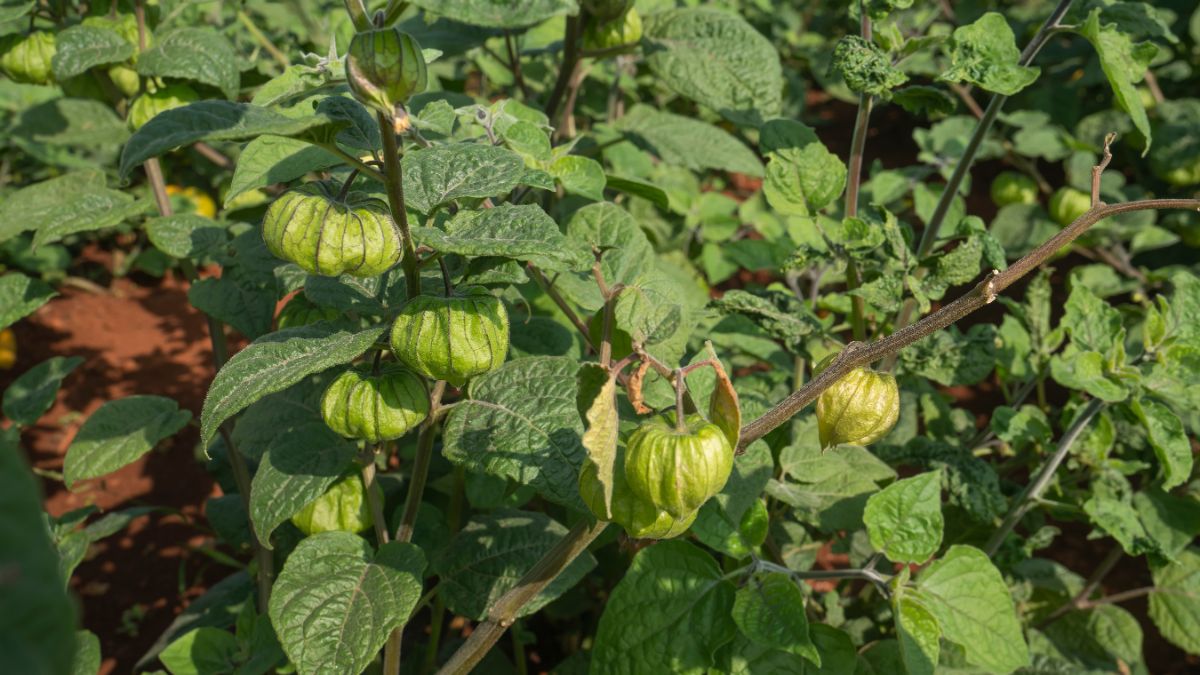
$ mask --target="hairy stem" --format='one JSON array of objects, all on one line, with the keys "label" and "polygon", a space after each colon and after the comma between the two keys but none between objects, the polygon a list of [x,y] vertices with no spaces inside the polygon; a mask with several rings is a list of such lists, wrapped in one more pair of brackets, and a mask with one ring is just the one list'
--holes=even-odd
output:
[{"label": "hairy stem", "polygon": [[420,294],[421,287],[419,265],[410,231],[404,200],[402,171],[398,139],[393,123],[380,113],[377,117],[383,144],[387,196],[393,219],[400,229],[404,247],[401,262],[404,271],[408,298],[413,298]]},{"label": "hairy stem", "polygon": [[402,518],[396,532],[395,540],[403,542],[411,541],[432,457],[433,440],[436,435],[437,420],[441,418],[435,413],[441,405],[441,400],[447,384],[443,381],[437,381],[431,392],[430,415],[421,428],[418,439],[418,446],[412,469]]},{"label": "hairy stem", "polygon": [[578,15],[566,17],[566,23],[563,47],[563,61],[552,91],[542,111],[552,120],[555,118],[558,108],[561,104],[576,65],[579,59],[579,42],[582,31],[582,18]]},{"label": "hairy stem", "polygon": [[[853,218],[857,216],[866,138],[873,101],[871,94],[864,93],[860,94],[848,161],[846,194],[844,214],[846,218]],[[851,295],[851,319],[852,333],[855,340],[865,340],[864,310],[865,304],[863,298],[857,295]],[[846,285],[848,290],[853,291],[861,285],[861,279],[856,260],[851,256],[847,256]],[[861,18],[861,37],[868,42],[872,41],[872,28],[869,16],[860,0],[859,7]]]}]

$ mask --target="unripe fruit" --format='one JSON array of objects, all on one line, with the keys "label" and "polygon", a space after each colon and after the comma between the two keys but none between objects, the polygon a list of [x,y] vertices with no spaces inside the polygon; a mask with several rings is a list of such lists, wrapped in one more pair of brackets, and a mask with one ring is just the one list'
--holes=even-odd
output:
[{"label": "unripe fruit", "polygon": [[636,9],[631,8],[622,16],[607,22],[590,22],[584,32],[583,41],[583,48],[588,51],[626,51],[634,49],[642,38],[642,22]]},{"label": "unripe fruit", "polygon": [[365,369],[349,370],[337,377],[325,391],[321,404],[322,417],[329,428],[345,437],[376,443],[401,437],[425,420],[430,408],[429,394],[424,381],[419,376],[400,366],[389,366],[375,376]]},{"label": "unripe fruit", "polygon": [[56,49],[54,34],[46,31],[36,31],[26,36],[16,34],[7,36],[0,47],[3,53],[0,57],[0,69],[11,79],[17,82],[36,84],[48,84],[54,81],[52,62]]},{"label": "unripe fruit", "polygon": [[345,60],[346,77],[351,90],[361,103],[382,113],[391,119],[401,109],[410,96],[425,90],[427,78],[427,71],[421,48],[416,39],[394,27],[370,30],[358,33],[353,38]]},{"label": "unripe fruit", "polygon": [[1052,219],[1062,226],[1068,225],[1086,212],[1091,208],[1091,199],[1090,195],[1070,187],[1061,187],[1053,194],[1049,203],[1049,212]]},{"label": "unripe fruit", "polygon": [[[826,447],[840,444],[869,445],[886,435],[898,420],[900,404],[897,382],[891,374],[878,372],[865,368],[856,368],[820,394],[817,401],[816,412],[821,446]],[[823,366],[832,361],[832,356],[823,361]]]},{"label": "unripe fruit", "polygon": [[401,234],[392,220],[387,203],[363,193],[351,192],[339,200],[337,185],[326,182],[312,182],[288,191],[273,202],[264,216],[263,235],[269,250],[278,257],[294,262],[307,272],[325,276],[336,276],[345,273],[361,277],[375,276],[389,269],[400,259],[402,251]]},{"label": "unripe fruit", "polygon": [[131,103],[127,118],[130,125],[135,131],[139,129],[157,115],[165,111],[185,106],[192,102],[199,100],[200,96],[189,86],[182,84],[174,84],[156,90],[152,92],[148,91],[139,96]]},{"label": "unripe fruit", "polygon": [[499,367],[505,360],[509,344],[509,320],[503,303],[482,286],[470,286],[458,289],[450,296],[419,295],[403,305],[392,327],[391,346],[396,356],[411,368],[432,379],[445,381],[456,387],[461,387],[470,379]]},{"label": "unripe fruit", "polygon": [[[290,519],[306,536],[331,531],[342,531],[354,533],[360,533],[372,527],[374,523],[361,479],[357,474],[351,474],[334,483],[325,494],[308,504]],[[376,484],[375,489],[382,499],[382,493]]]},{"label": "unripe fruit", "polygon": [[669,539],[683,534],[695,520],[697,512],[678,518],[656,507],[650,502],[639,497],[631,491],[625,476],[624,464],[625,450],[620,448],[613,469],[613,487],[610,513],[605,513],[603,487],[597,478],[598,470],[593,462],[585,462],[580,474],[579,485],[581,498],[597,519],[615,522],[622,526],[631,537],[637,539]]},{"label": "unripe fruit", "polygon": [[136,96],[140,88],[140,77],[136,70],[128,66],[118,64],[108,68],[107,73],[110,79],[118,89],[127,97],[131,97]]},{"label": "unripe fruit", "polygon": [[323,321],[335,320],[341,315],[336,309],[320,306],[310,301],[304,295],[296,295],[281,309],[276,320],[277,329],[281,330],[286,328],[309,325]]},{"label": "unripe fruit", "polygon": [[1038,190],[1036,182],[1031,178],[1020,173],[1006,171],[998,175],[991,184],[990,191],[992,200],[996,205],[1001,207],[1011,204],[1035,204],[1038,199]]},{"label": "unripe fruit", "polygon": [[625,476],[633,493],[675,517],[682,518],[696,511],[706,501],[723,488],[731,472],[734,452],[728,438],[720,428],[697,414],[687,417],[685,429],[677,429],[671,416],[658,416],[641,424],[630,436],[627,442]]},{"label": "unripe fruit", "polygon": [[591,16],[600,21],[610,21],[620,17],[633,7],[635,1],[631,0],[583,0],[582,4],[585,9]]}]

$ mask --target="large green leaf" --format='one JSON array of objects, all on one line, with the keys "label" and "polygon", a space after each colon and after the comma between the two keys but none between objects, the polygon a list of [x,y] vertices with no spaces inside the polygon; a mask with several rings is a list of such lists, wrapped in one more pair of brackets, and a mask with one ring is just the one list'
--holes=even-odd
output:
[{"label": "large green leaf", "polygon": [[454,253],[466,256],[496,256],[531,262],[546,270],[575,270],[588,267],[591,256],[564,236],[554,221],[538,205],[519,205],[505,204],[491,209],[461,211],[445,225],[445,229],[430,227],[413,228],[412,234],[415,241],[442,253]]},{"label": "large green leaf", "polygon": [[1162,490],[1169,490],[1188,481],[1191,475],[1194,461],[1190,442],[1182,421],[1169,407],[1152,399],[1145,398],[1132,400],[1130,406],[1146,431],[1147,439],[1154,450],[1159,461],[1162,478]]},{"label": "large green leaf", "polygon": [[502,147],[479,143],[460,143],[423,148],[405,154],[402,164],[406,205],[425,213],[459,198],[472,197],[480,198],[501,195],[508,192],[517,186],[525,172],[525,166],[520,156]]},{"label": "large green leaf", "polygon": [[158,396],[141,395],[107,402],[94,412],[82,426],[68,448],[63,467],[64,481],[70,489],[78,481],[98,477],[115,471],[136,460],[149,451],[159,442],[175,434],[191,419],[191,412],[180,409],[174,400]]},{"label": "large green leaf", "polygon": [[4,391],[2,408],[4,415],[17,424],[27,426],[34,424],[53,404],[63,379],[85,360],[81,357],[53,357],[26,371]]},{"label": "large green leaf", "polygon": [[916,600],[929,610],[941,626],[945,638],[961,647],[970,663],[996,673],[1009,673],[1029,664],[1029,655],[1011,596],[1002,576],[983,552],[970,546],[956,545],[950,548],[943,557],[928,566],[918,578],[917,591],[913,592]]},{"label": "large green leaf", "polygon": [[227,99],[236,99],[240,88],[239,58],[230,42],[215,28],[203,26],[178,28],[163,35],[155,35],[155,44],[140,56],[137,65],[138,74],[149,77],[167,77],[191,80],[220,89]]},{"label": "large green leaf", "polygon": [[900,480],[868,498],[864,512],[864,519],[872,545],[894,562],[911,563],[923,563],[937,551],[942,541],[944,524],[940,498],[942,478],[940,470],[926,473]]},{"label": "large green leaf", "polygon": [[1155,592],[1149,598],[1149,615],[1166,639],[1192,654],[1200,654],[1200,550],[1192,546],[1179,554],[1177,562],[1153,568]]},{"label": "large green leaf", "polygon": [[51,62],[55,76],[60,82],[84,73],[92,67],[124,61],[135,54],[135,46],[114,30],[99,26],[77,25],[60,32],[55,37],[55,52]]},{"label": "large green leaf", "polygon": [[78,630],[76,634],[76,644],[71,675],[94,675],[99,672],[101,664],[101,651],[99,638],[89,630]]},{"label": "large green leaf", "polygon": [[303,675],[319,673],[360,673],[371,663],[393,629],[404,625],[422,593],[422,574],[426,563],[420,548],[412,544],[397,542],[385,543],[376,554],[364,539],[348,532],[326,532],[309,537],[300,543],[288,558],[272,590],[269,611],[271,622],[288,657]]},{"label": "large green leaf", "polygon": [[113,226],[131,216],[143,213],[151,206],[147,200],[137,200],[123,192],[106,188],[103,173],[89,171],[67,174],[28,186],[8,196],[0,206],[0,243],[29,229],[35,231],[34,246],[56,241],[69,234]]},{"label": "large green leaf", "polygon": [[[484,620],[493,602],[517,585],[518,581],[535,563],[567,534],[566,527],[542,513],[502,510],[473,517],[430,565],[439,578],[441,596],[453,612],[475,620]],[[520,609],[519,616],[533,614],[579,582],[596,564],[595,558],[585,551],[561,572],[534,598]]]},{"label": "large green leaf", "polygon": [[266,336],[255,341],[232,358],[218,372],[207,394],[201,414],[201,441],[206,447],[224,422],[264,396],[283,390],[307,376],[350,361],[365,352],[385,332],[386,326],[377,326],[361,331],[344,324],[323,322],[318,324],[287,329]]},{"label": "large green leaf", "polygon": [[9,272],[0,277],[0,330],[3,330],[22,318],[34,312],[57,294],[52,288],[40,280],[31,278],[17,272]]},{"label": "large green leaf", "polygon": [[845,632],[824,624],[813,624],[810,628],[812,642],[821,656],[821,667],[795,654],[760,645],[739,634],[719,651],[719,672],[735,675],[846,675],[856,672],[857,657],[854,643]]},{"label": "large green leaf", "polygon": [[[629,212],[610,202],[602,202],[583,207],[574,213],[567,225],[566,235],[583,249],[602,251],[601,272],[609,285],[630,283],[655,262],[655,253],[645,234]],[[574,274],[561,274],[555,278],[555,284],[566,297],[589,311],[596,311],[604,303],[592,273],[588,271]]]},{"label": "large green leaf", "polygon": [[327,150],[296,139],[271,135],[265,135],[254,139],[240,152],[224,202],[227,207],[239,196],[249,191],[279,183],[286,183],[301,177],[310,172],[326,169],[340,164],[344,161]]},{"label": "large green leaf", "polygon": [[325,138],[347,124],[344,120],[337,120],[322,114],[289,117],[264,107],[218,100],[204,100],[160,113],[140,128],[129,140],[122,153],[120,164],[120,176],[127,177],[133,169],[150,158],[198,141],[237,141],[251,139],[267,134],[286,137]]},{"label": "large green leaf", "polygon": [[579,6],[575,0],[416,0],[412,3],[430,12],[470,25],[494,28],[520,28],[540,23],[552,17],[565,14],[576,14]]},{"label": "large green leaf", "polygon": [[718,127],[696,119],[657,110],[651,106],[639,104],[634,106],[617,124],[618,128],[666,162],[695,170],[714,169],[741,173],[757,177],[763,176],[763,167],[756,155],[738,139]]},{"label": "large green leaf", "polygon": [[710,8],[688,8],[656,13],[647,18],[645,34],[647,61],[655,75],[670,89],[717,112],[739,125],[757,126],[766,120],[778,116],[781,110],[783,79],[778,52],[768,39],[738,15]]},{"label": "large green leaf", "polygon": [[780,119],[767,122],[761,130],[760,145],[768,160],[763,190],[771,206],[781,213],[802,216],[814,213],[839,197],[845,186],[847,170],[841,160],[821,143],[812,129],[798,122]]},{"label": "large green leaf", "polygon": [[957,28],[946,46],[951,63],[940,75],[941,79],[952,82],[967,82],[988,91],[1009,96],[1020,91],[1037,79],[1041,69],[1019,65],[1020,56],[1012,29],[1003,15],[996,12],[988,12],[971,24]]},{"label": "large green leaf", "polygon": [[595,675],[647,673],[702,674],[713,664],[713,651],[734,637],[737,629],[731,617],[735,594],[733,586],[724,579],[715,561],[701,549],[682,541],[664,541],[639,552],[623,578],[612,591],[600,620],[591,661],[591,672]]},{"label": "large green leaf", "polygon": [[895,621],[900,655],[908,675],[932,675],[939,659],[941,630],[937,618],[923,605],[907,594],[902,593],[897,595],[894,605]]},{"label": "large green leaf", "polygon": [[5,572],[5,582],[0,583],[0,646],[4,655],[4,670],[16,673],[58,674],[70,672],[76,639],[74,606],[66,591],[66,585],[59,573],[58,555],[49,538],[37,481],[22,458],[17,429],[0,430],[0,556]]},{"label": "large green leaf", "polygon": [[578,492],[577,478],[585,453],[581,440],[583,426],[576,408],[576,361],[563,357],[530,357],[510,361],[497,370],[471,381],[468,399],[454,405],[445,422],[443,452],[448,459],[472,471],[481,471],[533,487],[546,498],[564,505],[583,508]]},{"label": "large green leaf", "polygon": [[758,579],[752,579],[737,592],[732,612],[733,619],[743,634],[757,644],[802,656],[817,666],[821,666],[821,656],[810,638],[805,595],[794,580],[786,574],[773,573]]},{"label": "large green leaf", "polygon": [[1144,153],[1150,150],[1152,138],[1150,123],[1139,93],[1135,85],[1142,80],[1151,62],[1159,50],[1152,42],[1134,43],[1129,35],[1120,31],[1115,24],[1100,25],[1101,9],[1095,7],[1077,31],[1090,42],[1096,50],[1103,70],[1112,89],[1117,104],[1128,113],[1137,129],[1145,138]]},{"label": "large green leaf", "polygon": [[170,216],[148,219],[145,224],[145,229],[150,242],[160,251],[176,258],[187,258],[198,260],[214,254],[229,241],[227,230],[219,222],[195,213],[178,213]]}]

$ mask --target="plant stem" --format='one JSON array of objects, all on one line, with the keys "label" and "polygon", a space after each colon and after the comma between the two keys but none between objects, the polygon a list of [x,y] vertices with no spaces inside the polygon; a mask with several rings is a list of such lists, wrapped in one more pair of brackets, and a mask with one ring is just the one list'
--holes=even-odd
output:
[{"label": "plant stem", "polygon": [[389,542],[389,536],[381,496],[374,491],[377,470],[375,459],[378,449],[373,449],[361,469],[361,476],[377,539],[379,546]]},{"label": "plant stem", "polygon": [[346,152],[334,143],[317,144],[317,146],[330,152],[355,168],[361,173],[370,177],[384,184],[388,183],[387,177],[382,173],[356,156]]},{"label": "plant stem", "polygon": [[785,574],[799,580],[831,580],[854,579],[865,580],[870,582],[880,589],[885,598],[890,596],[890,590],[888,584],[891,578],[885,575],[871,567],[842,569],[798,571],[763,560],[757,560],[754,566],[757,570],[761,570]]},{"label": "plant stem", "polygon": [[[873,101],[871,94],[860,93],[848,164],[846,195],[844,214],[847,219],[857,217],[863,160],[867,133]],[[851,295],[851,322],[853,338],[857,340],[865,340],[864,310],[865,304],[863,298],[857,295]],[[846,281],[847,290],[853,291],[862,284],[856,260],[851,256],[847,256]],[[860,0],[859,7],[861,18],[861,37],[868,42],[872,41],[872,28],[869,16]]]},{"label": "plant stem", "polygon": [[1065,245],[1076,238],[1095,223],[1110,216],[1134,211],[1164,209],[1200,210],[1200,199],[1152,199],[1098,207],[1087,212],[1004,271],[990,274],[972,290],[914,324],[901,329],[886,337],[867,343],[853,342],[817,377],[743,428],[739,448],[744,448],[786,422],[815,399],[819,394],[853,369],[896,353],[905,347],[954,323],[994,300],[996,295],[1039,266]]},{"label": "plant stem", "polygon": [[411,235],[404,203],[403,180],[398,141],[394,126],[384,115],[378,113],[377,117],[383,144],[387,194],[393,219],[400,229],[404,247],[401,263],[406,279],[407,297],[413,298],[420,294],[421,285],[418,261]]},{"label": "plant stem", "polygon": [[587,327],[554,286],[546,278],[540,269],[532,263],[527,263],[527,269],[542,291],[548,295],[582,335],[585,342],[591,351],[597,352],[597,348],[592,343]]},{"label": "plant stem", "polygon": [[435,411],[439,408],[447,384],[443,381],[437,381],[431,392],[430,416],[422,426],[418,438],[418,445],[412,468],[403,514],[395,536],[396,541],[407,542],[411,541],[428,474],[432,456],[433,441],[437,430]]},{"label": "plant stem", "polygon": [[582,18],[578,15],[566,17],[565,31],[563,44],[564,50],[563,61],[553,88],[542,111],[553,121],[557,112],[579,59],[579,41],[582,29]]},{"label": "plant stem", "polygon": [[514,620],[514,628],[510,633],[516,665],[518,675],[528,675],[528,669],[525,654],[525,646],[521,638],[519,620]]},{"label": "plant stem", "polygon": [[677,433],[684,434],[688,432],[688,428],[685,419],[685,393],[687,390],[685,377],[682,369],[675,369],[674,374],[675,400],[675,410],[676,416],[675,427]]},{"label": "plant stem", "polygon": [[236,15],[237,19],[250,34],[253,39],[261,46],[285,69],[290,66],[290,59],[255,25],[253,20],[243,11],[239,10]]},{"label": "plant stem", "polygon": [[[943,223],[956,196],[971,167],[977,152],[1007,99],[1005,95],[995,94],[989,102],[950,177],[920,240],[917,251],[918,260],[927,256],[933,248]],[[1059,23],[1070,7],[1073,0],[1061,0],[1023,51],[1019,61],[1020,66],[1029,66],[1043,46],[1058,27]],[[908,299],[903,303],[894,323],[894,329],[898,331],[908,325],[916,306],[914,299]],[[894,365],[894,359],[889,359],[884,368],[889,369]]]},{"label": "plant stem", "polygon": [[1044,627],[1071,611],[1084,608],[1090,597],[1099,586],[1105,576],[1109,573],[1124,554],[1123,548],[1119,545],[1112,548],[1093,573],[1083,588],[1073,598],[1056,609],[1039,622],[1038,628]]},{"label": "plant stem", "polygon": [[1042,468],[1033,481],[1029,483],[1014,503],[1009,513],[983,549],[990,557],[996,553],[1006,537],[1015,527],[1049,484],[1055,472],[1067,455],[1072,445],[1084,431],[1091,420],[1104,406],[1104,402],[1098,399],[1092,399],[1080,414],[1072,425],[1063,435],[1055,452]]},{"label": "plant stem", "polygon": [[365,31],[372,28],[372,24],[363,0],[344,0],[345,7],[351,19],[356,31]]},{"label": "plant stem", "polygon": [[515,44],[511,31],[505,30],[504,35],[505,42],[509,63],[509,68],[513,75],[515,84],[521,91],[527,101],[531,96],[529,89],[523,77],[519,52]]},{"label": "plant stem", "polygon": [[506,593],[491,606],[487,620],[476,626],[473,632],[439,671],[439,675],[462,675],[471,671],[515,620],[520,610],[534,598],[604,531],[609,523],[604,521],[590,522],[583,520],[572,528],[569,533],[554,546],[522,577],[514,588]]}]

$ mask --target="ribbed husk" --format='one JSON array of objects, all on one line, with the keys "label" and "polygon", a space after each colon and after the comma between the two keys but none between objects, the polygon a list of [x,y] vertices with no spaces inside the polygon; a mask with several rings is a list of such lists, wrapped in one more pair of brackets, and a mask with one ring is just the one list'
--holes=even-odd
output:
[{"label": "ribbed husk", "polygon": [[401,366],[389,366],[377,375],[371,375],[368,369],[358,369],[347,371],[334,380],[325,391],[321,404],[322,415],[326,425],[342,436],[376,442],[399,438],[419,425],[428,415],[430,407],[429,395],[424,380]]},{"label": "ribbed husk", "polygon": [[427,70],[420,45],[416,39],[394,27],[364,31],[356,34],[352,40],[345,62],[347,81],[354,95],[365,105],[390,116],[414,94],[424,91],[427,79]]},{"label": "ribbed husk", "polygon": [[336,276],[345,273],[361,277],[369,277],[383,273],[399,261],[402,251],[401,234],[391,218],[388,205],[383,201],[358,192],[350,192],[343,201],[337,199],[337,186],[324,182],[312,182],[286,192],[271,204],[263,220],[263,237],[270,251],[280,258],[294,262],[307,272],[325,276]]},{"label": "ribbed husk", "polygon": [[585,49],[593,51],[623,49],[631,50],[636,47],[641,39],[643,32],[642,22],[636,9],[631,7],[626,13],[612,20],[603,22],[595,21],[590,23],[585,30],[583,41],[583,45]]},{"label": "ribbed husk", "polygon": [[55,34],[45,31],[36,31],[26,36],[15,34],[7,37],[0,45],[0,69],[11,79],[17,82],[36,84],[48,84],[54,81],[52,60],[56,52]]},{"label": "ribbed husk", "polygon": [[640,425],[628,438],[625,476],[632,492],[675,517],[683,517],[694,512],[706,501],[723,488],[731,472],[734,453],[728,438],[721,429],[697,414],[687,417],[687,432],[676,431],[673,416],[658,416]]},{"label": "ribbed husk", "polygon": [[603,487],[598,480],[596,464],[586,460],[579,479],[579,486],[581,498],[597,519],[615,522],[622,526],[631,537],[638,539],[667,539],[676,537],[686,532],[696,518],[697,512],[693,512],[683,517],[677,517],[655,507],[652,503],[639,497],[630,490],[624,469],[625,447],[618,449],[613,475],[612,509],[610,513],[605,513]]},{"label": "ribbed husk", "polygon": [[276,321],[277,328],[281,330],[285,328],[308,325],[322,321],[336,320],[341,314],[333,308],[319,306],[310,301],[302,295],[295,295],[281,310]]},{"label": "ribbed husk", "polygon": [[138,96],[131,104],[127,118],[130,127],[136,130],[140,128],[150,120],[162,112],[187,105],[192,102],[199,100],[199,94],[187,85],[178,84],[161,88],[153,92],[146,92]]},{"label": "ribbed husk", "polygon": [[365,531],[373,526],[373,520],[361,478],[356,474],[351,474],[334,483],[323,495],[307,505],[290,519],[306,536],[331,531],[342,531],[356,533]]},{"label": "ribbed husk", "polygon": [[844,443],[865,446],[878,440],[889,432],[898,419],[900,403],[897,382],[892,375],[873,371],[865,368],[859,368],[852,371],[820,394],[817,400],[816,409],[820,442],[825,447]]},{"label": "ribbed husk", "polygon": [[458,288],[452,296],[421,295],[407,302],[400,310],[391,330],[391,344],[394,354],[412,369],[432,379],[445,381],[459,388],[472,378],[499,367],[505,360],[509,345],[509,320],[503,303],[482,286]]},{"label": "ribbed husk", "polygon": [[593,18],[602,21],[608,21],[620,17],[634,5],[633,0],[583,0],[582,5]]}]

